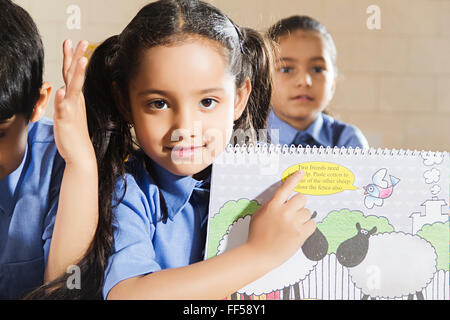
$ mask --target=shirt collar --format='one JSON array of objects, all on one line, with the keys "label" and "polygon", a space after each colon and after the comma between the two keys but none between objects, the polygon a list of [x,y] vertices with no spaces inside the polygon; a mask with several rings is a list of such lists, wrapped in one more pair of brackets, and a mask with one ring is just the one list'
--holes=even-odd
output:
[{"label": "shirt collar", "polygon": [[[270,130],[271,142],[282,145],[291,145],[296,137],[298,130],[294,128],[282,120],[274,113],[273,109],[271,109],[268,118],[268,127]],[[278,130],[278,133],[274,136],[272,130]],[[278,142],[276,138],[276,137],[278,136]]]},{"label": "shirt collar", "polygon": [[195,188],[202,188],[206,186],[206,182],[209,182],[210,177],[204,180],[200,181],[188,176],[180,176],[173,174],[149,158],[148,157],[149,162],[152,167],[152,173],[156,182],[156,183],[164,198],[168,213],[168,216],[172,221],[176,215],[185,208],[186,204],[188,203]]},{"label": "shirt collar", "polygon": [[27,142],[25,149],[24,155],[22,160],[19,166],[11,173],[6,177],[0,181],[0,208],[3,212],[7,213],[11,212],[14,201],[13,200],[16,193],[16,190],[20,180],[23,175],[22,174],[28,154],[28,144]]},{"label": "shirt collar", "polygon": [[323,130],[324,122],[324,117],[322,113],[319,113],[317,117],[311,125],[304,131],[300,131],[290,125],[282,120],[274,113],[273,109],[271,109],[268,119],[268,127],[271,129],[279,129],[279,144],[284,145],[284,144],[289,145],[293,144],[296,139],[297,135],[302,135],[306,136],[304,140],[309,136],[321,145],[327,146],[329,142],[327,138],[327,133]]},{"label": "shirt collar", "polygon": [[320,145],[327,147],[330,143],[327,132],[324,128],[324,116],[322,113],[318,113],[317,117],[314,121],[305,131],[307,133]]}]

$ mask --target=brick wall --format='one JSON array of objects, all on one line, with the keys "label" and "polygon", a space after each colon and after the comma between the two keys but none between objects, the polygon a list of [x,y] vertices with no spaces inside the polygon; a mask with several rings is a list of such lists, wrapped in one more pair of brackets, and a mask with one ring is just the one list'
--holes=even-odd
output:
[{"label": "brick wall", "polygon": [[[224,11],[238,24],[252,27],[262,31],[279,19],[294,14],[308,14],[325,24],[335,39],[338,50],[338,65],[340,72],[336,95],[331,106],[333,113],[340,119],[357,125],[366,135],[371,146],[379,147],[443,151],[450,151],[450,52],[450,0],[213,0],[209,0]],[[46,76],[57,88],[62,84],[60,73],[62,57],[60,46],[65,38],[69,37],[77,41],[81,39],[97,42],[120,32],[146,1],[140,0],[23,0],[17,2],[30,12],[40,28],[46,46]],[[68,5],[77,4],[81,10],[81,30],[69,30],[66,25]],[[381,30],[368,30],[366,23],[369,16],[366,11],[370,5],[377,5],[381,10]],[[52,107],[46,113],[52,116]]]}]

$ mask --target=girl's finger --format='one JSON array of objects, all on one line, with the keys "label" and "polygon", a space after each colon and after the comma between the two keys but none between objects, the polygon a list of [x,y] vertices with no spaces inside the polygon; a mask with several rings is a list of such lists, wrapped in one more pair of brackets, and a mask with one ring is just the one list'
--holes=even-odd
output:
[{"label": "girl's finger", "polygon": [[286,210],[290,210],[297,211],[303,208],[304,208],[305,205],[307,200],[305,195],[298,193],[287,201],[286,206]]},{"label": "girl's finger", "polygon": [[302,233],[305,239],[305,240],[311,236],[314,232],[316,230],[317,226],[316,222],[313,220],[310,219],[303,223],[302,223],[298,226],[299,230],[302,230]]},{"label": "girl's finger", "polygon": [[66,89],[67,88],[63,87],[59,89],[58,89],[55,94],[54,113],[54,119],[56,120],[62,117],[62,115],[64,112],[65,106],[64,101],[65,97]]},{"label": "girl's finger", "polygon": [[68,39],[64,41],[63,46],[63,71],[62,69],[63,77],[64,81],[67,87],[69,80],[67,76],[68,71],[72,63],[73,51],[72,40]]},{"label": "girl's finger", "polygon": [[86,57],[82,57],[75,62],[77,63],[73,63],[75,66],[74,74],[71,80],[67,89],[66,95],[66,99],[78,99],[78,98],[82,93],[82,89],[84,82],[84,78],[85,70],[88,60]]},{"label": "girl's finger", "polygon": [[297,185],[303,178],[305,174],[304,171],[300,170],[293,174],[288,177],[284,182],[277,190],[274,195],[272,199],[278,203],[281,204],[285,203],[288,199],[291,193],[295,188]]},{"label": "girl's finger", "polygon": [[312,215],[310,210],[306,208],[302,208],[296,213],[299,221],[304,224],[311,220],[312,220]]},{"label": "girl's finger", "polygon": [[74,54],[73,54],[71,63],[68,70],[67,71],[66,75],[67,81],[67,86],[72,80],[72,78],[75,72],[76,72],[77,66],[79,59],[83,57],[88,47],[88,42],[84,40],[79,42],[76,49]]}]

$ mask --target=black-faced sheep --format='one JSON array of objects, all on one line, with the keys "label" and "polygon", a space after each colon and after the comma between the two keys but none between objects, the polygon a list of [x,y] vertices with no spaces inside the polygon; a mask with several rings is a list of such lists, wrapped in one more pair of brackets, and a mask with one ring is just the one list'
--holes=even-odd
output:
[{"label": "black-faced sheep", "polygon": [[356,287],[360,288],[364,295],[363,299],[379,297],[389,299],[400,298],[407,295],[410,300],[416,295],[418,299],[424,299],[422,291],[432,280],[436,271],[437,259],[436,251],[430,243],[419,236],[400,232],[394,232],[375,234],[376,227],[369,231],[361,228],[358,222],[356,226],[358,234],[342,243],[337,250],[337,259],[343,266],[348,267],[349,274]]}]

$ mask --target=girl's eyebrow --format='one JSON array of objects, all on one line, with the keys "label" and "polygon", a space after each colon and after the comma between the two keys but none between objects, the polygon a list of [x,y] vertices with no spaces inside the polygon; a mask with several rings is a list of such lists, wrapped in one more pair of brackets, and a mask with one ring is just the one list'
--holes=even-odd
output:
[{"label": "girl's eyebrow", "polygon": [[216,92],[222,92],[226,91],[222,88],[210,88],[208,89],[200,90],[199,93],[202,94],[206,94]]},{"label": "girl's eyebrow", "polygon": [[[147,95],[152,94],[156,94],[164,96],[168,96],[171,95],[167,92],[162,90],[152,89],[148,89],[143,91],[142,91],[137,94],[139,96]],[[218,88],[212,88],[204,89],[197,92],[200,94],[206,94],[216,92],[222,92],[226,91],[222,88],[216,87]]]},{"label": "girl's eyebrow", "polygon": [[152,94],[156,94],[165,96],[169,95],[168,93],[162,90],[152,89],[149,89],[142,91],[137,94],[137,96],[147,95]]},{"label": "girl's eyebrow", "polygon": [[[289,57],[282,57],[277,61],[282,62],[294,62],[298,61],[297,59]],[[325,63],[325,58],[322,56],[317,56],[309,59],[309,61],[324,61]]]},{"label": "girl's eyebrow", "polygon": [[322,56],[316,56],[318,57],[313,57],[309,60],[312,61],[321,61],[325,62],[325,58]]},{"label": "girl's eyebrow", "polygon": [[289,57],[280,57],[282,58],[278,59],[278,62],[296,62],[297,60],[297,59]]}]

